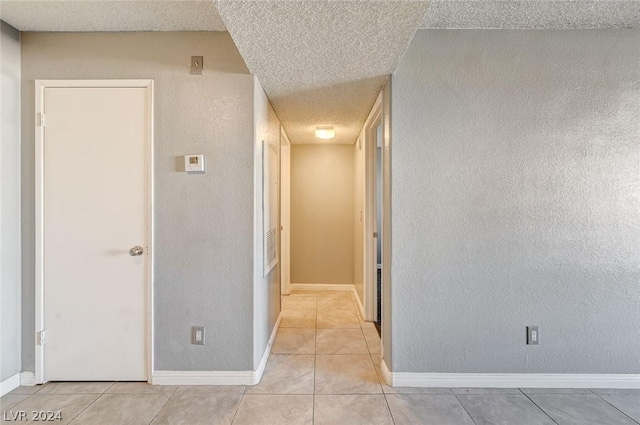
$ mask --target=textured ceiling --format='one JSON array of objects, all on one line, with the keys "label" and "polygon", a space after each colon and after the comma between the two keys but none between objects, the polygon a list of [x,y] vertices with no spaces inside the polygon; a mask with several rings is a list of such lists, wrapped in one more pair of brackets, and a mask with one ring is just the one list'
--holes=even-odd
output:
[{"label": "textured ceiling", "polygon": [[0,5],[0,18],[21,31],[63,31],[80,32],[103,31],[209,31],[226,30],[211,0],[136,0],[130,1],[108,0],[75,0],[69,1],[47,0],[43,1],[21,0],[1,0]]},{"label": "textured ceiling", "polygon": [[609,28],[629,28],[640,27],[640,1],[614,0],[566,0],[562,1],[552,0],[531,0],[527,1],[513,0],[462,0],[433,0],[420,28],[489,28],[512,29],[586,29]]},{"label": "textured ceiling", "polygon": [[336,130],[336,138],[329,143],[354,143],[363,124],[387,75],[393,72],[424,16],[429,3],[413,1],[251,1],[221,0],[215,2],[221,16],[251,72],[258,76],[292,143],[327,143],[314,138],[313,131],[317,125],[333,125]]},{"label": "textured ceiling", "polygon": [[[393,72],[417,28],[511,28],[534,29],[595,28],[640,28],[640,0],[435,0],[429,1],[413,0],[68,0],[0,0],[0,18],[22,31],[218,31],[229,30],[249,68],[260,80],[293,143],[353,143],[387,75]],[[317,125],[334,125],[338,137],[330,141],[320,141],[312,135]]]}]

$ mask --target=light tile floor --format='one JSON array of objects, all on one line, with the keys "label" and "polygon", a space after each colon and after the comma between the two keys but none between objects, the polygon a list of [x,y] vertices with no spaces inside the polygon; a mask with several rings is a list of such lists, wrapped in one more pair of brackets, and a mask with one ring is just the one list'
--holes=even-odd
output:
[{"label": "light tile floor", "polygon": [[21,387],[0,399],[1,422],[13,423],[11,412],[62,411],[62,420],[51,423],[79,425],[198,425],[202,424],[269,425],[313,424],[318,425],[509,425],[640,425],[640,390],[532,389],[392,388],[382,383],[380,369],[380,339],[373,325],[361,321],[350,293],[299,291],[283,299],[283,320],[261,383],[254,386],[152,386],[142,383],[52,383],[36,387]]}]

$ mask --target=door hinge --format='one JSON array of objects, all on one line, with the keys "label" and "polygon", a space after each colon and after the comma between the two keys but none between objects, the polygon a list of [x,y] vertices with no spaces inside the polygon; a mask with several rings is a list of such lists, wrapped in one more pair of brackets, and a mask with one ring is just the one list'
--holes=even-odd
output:
[{"label": "door hinge", "polygon": [[45,127],[45,115],[42,111],[41,113],[38,113],[38,119],[37,117],[38,122],[38,126],[43,127]]},{"label": "door hinge", "polygon": [[373,235],[374,238],[378,238],[378,233],[376,232],[374,232]]},{"label": "door hinge", "polygon": [[43,330],[44,331],[37,332],[37,345],[44,345],[45,343],[45,331]]}]

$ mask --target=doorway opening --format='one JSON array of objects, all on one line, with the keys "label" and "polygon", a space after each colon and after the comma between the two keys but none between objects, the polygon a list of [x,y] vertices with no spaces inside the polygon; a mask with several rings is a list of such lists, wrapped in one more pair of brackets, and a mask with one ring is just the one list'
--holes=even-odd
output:
[{"label": "doorway opening", "polygon": [[383,117],[381,95],[376,102],[365,124],[363,133],[365,152],[364,159],[365,179],[364,183],[365,189],[365,213],[364,234],[365,256],[364,260],[365,278],[367,319],[375,324],[377,331],[381,334],[383,306],[382,294],[383,290],[383,211]]},{"label": "doorway opening", "polygon": [[[302,295],[306,292],[323,291],[322,296],[336,296],[334,312],[329,312],[329,303],[318,303],[318,330],[327,325],[321,318],[326,312],[327,317],[341,314],[345,317],[336,318],[335,326],[357,325],[356,316],[377,330],[377,339],[382,335],[385,279],[384,260],[384,211],[385,153],[385,117],[381,92],[361,130],[358,139],[351,145],[323,143],[289,143],[285,131],[281,132],[281,166],[282,278],[281,295]],[[338,291],[347,291],[352,294],[354,305],[347,301],[347,292],[338,297]],[[346,311],[354,309],[353,323],[346,320]],[[345,305],[338,305],[337,299],[343,297]],[[284,299],[284,305],[290,300]]]},{"label": "doorway opening", "polygon": [[290,249],[291,237],[291,202],[290,198],[291,190],[291,144],[287,135],[281,126],[280,133],[280,200],[280,242],[281,296],[291,294],[291,270],[290,263],[291,253]]},{"label": "doorway opening", "polygon": [[381,330],[382,306],[382,234],[382,165],[382,123],[380,118],[377,123],[374,133],[375,137],[375,168],[376,172],[374,193],[375,199],[375,230],[374,235],[376,242],[376,283],[375,288],[376,294],[375,298],[376,300],[374,308],[376,312],[374,321],[379,334]]}]

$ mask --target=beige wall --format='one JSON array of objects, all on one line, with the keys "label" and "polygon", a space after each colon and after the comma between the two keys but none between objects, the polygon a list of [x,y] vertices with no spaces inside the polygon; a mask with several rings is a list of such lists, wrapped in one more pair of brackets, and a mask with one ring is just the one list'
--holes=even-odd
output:
[{"label": "beige wall", "polygon": [[354,266],[353,283],[362,304],[364,304],[364,235],[364,194],[365,182],[364,159],[364,131],[362,131],[359,138],[361,149],[358,148],[359,143],[357,141],[353,146],[353,156],[354,178],[353,193],[354,207],[352,212],[354,231]]},{"label": "beige wall", "polygon": [[354,277],[354,145],[292,145],[291,152],[291,282],[297,283],[352,284]]}]

